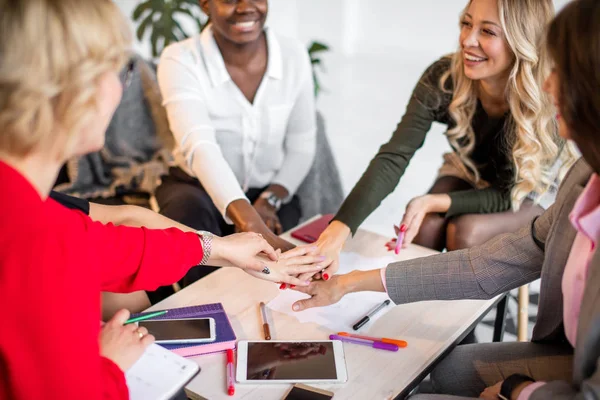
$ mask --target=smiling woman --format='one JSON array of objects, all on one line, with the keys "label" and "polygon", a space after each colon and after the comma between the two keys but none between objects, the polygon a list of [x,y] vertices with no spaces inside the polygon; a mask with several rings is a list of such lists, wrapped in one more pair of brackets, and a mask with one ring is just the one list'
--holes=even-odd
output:
[{"label": "smiling woman", "polygon": [[560,154],[563,167],[568,167],[576,157],[569,151],[561,151],[566,143],[557,134],[551,103],[542,90],[543,76],[549,71],[547,57],[538,51],[545,27],[555,13],[552,0],[472,0],[467,2],[460,19],[459,50],[435,62],[425,71],[414,90],[404,115],[390,141],[382,146],[317,243],[329,266],[323,276],[331,277],[337,270],[339,254],[345,241],[397,186],[415,152],[422,146],[433,122],[445,124],[448,128],[446,135],[454,151],[444,156],[444,162],[429,193],[411,200],[395,232],[405,229],[404,246],[413,243],[438,250],[453,250],[470,247],[484,242],[499,234],[516,230],[543,211],[532,199],[540,197],[553,181],[549,173]]},{"label": "smiling woman", "polygon": [[[225,235],[237,230],[260,232],[274,247],[286,250],[293,246],[276,236],[297,224],[301,215],[300,200],[295,194],[312,165],[316,144],[316,116],[311,66],[307,51],[298,41],[280,36],[264,26],[268,11],[268,0],[201,0],[200,5],[211,21],[201,34],[170,46],[163,52],[158,69],[158,79],[171,129],[178,143],[178,168],[173,168],[155,193],[162,214],[194,228]],[[188,274],[188,283],[204,276]]]}]

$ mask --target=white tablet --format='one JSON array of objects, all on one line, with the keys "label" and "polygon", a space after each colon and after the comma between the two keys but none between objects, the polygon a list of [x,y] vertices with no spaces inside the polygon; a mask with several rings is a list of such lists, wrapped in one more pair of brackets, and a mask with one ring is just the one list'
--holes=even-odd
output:
[{"label": "white tablet", "polygon": [[305,342],[289,341],[239,341],[238,346],[238,352],[236,376],[237,381],[241,383],[341,383],[347,382],[347,373],[342,341],[333,341],[309,341]]}]

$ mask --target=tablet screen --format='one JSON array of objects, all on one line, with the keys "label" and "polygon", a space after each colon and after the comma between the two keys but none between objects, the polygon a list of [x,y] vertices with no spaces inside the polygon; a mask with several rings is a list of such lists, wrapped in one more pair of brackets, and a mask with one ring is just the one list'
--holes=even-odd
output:
[{"label": "tablet screen", "polygon": [[303,342],[299,343],[285,342],[249,342],[247,358],[247,380],[333,380],[337,379],[333,342]]},{"label": "tablet screen", "polygon": [[151,320],[139,322],[139,326],[147,328],[148,332],[154,336],[157,341],[168,340],[208,339],[211,337],[210,322],[206,317],[201,319],[190,319],[168,320]]}]

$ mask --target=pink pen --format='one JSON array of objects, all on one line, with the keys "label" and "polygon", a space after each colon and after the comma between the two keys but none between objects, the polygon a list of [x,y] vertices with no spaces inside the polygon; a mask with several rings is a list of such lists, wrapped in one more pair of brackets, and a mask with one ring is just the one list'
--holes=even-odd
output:
[{"label": "pink pen", "polygon": [[368,346],[378,349],[397,352],[399,349],[398,345],[375,341],[360,339],[352,337],[342,336],[333,334],[329,336],[330,340],[339,340],[343,342],[351,343],[356,344]]},{"label": "pink pen", "polygon": [[234,364],[233,366],[234,358],[234,354],[232,349],[227,349],[227,386],[228,394],[229,396],[233,396],[235,392],[234,379]]},{"label": "pink pen", "polygon": [[404,240],[404,236],[407,229],[407,226],[404,224],[402,224],[399,229],[396,246],[395,249],[395,254],[399,254],[402,244]]}]

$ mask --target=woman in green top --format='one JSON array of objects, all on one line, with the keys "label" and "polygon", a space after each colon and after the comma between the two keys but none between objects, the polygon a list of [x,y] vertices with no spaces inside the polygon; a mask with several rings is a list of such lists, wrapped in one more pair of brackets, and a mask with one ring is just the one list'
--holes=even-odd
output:
[{"label": "woman in green top", "polygon": [[569,151],[560,152],[563,144],[558,136],[549,98],[542,90],[543,78],[549,70],[547,58],[538,52],[538,44],[554,13],[553,0],[470,0],[461,17],[460,47],[457,52],[436,62],[428,68],[416,86],[405,114],[389,142],[383,145],[330,224],[317,241],[322,255],[328,256],[327,267],[321,275],[327,281],[338,268],[338,257],[344,242],[396,187],[414,153],[421,147],[433,122],[441,122],[448,126],[447,137],[455,152],[446,155],[439,177],[427,195],[411,199],[401,223],[407,227],[404,245],[412,242],[439,250],[453,250],[482,243],[498,234],[516,230],[543,210],[526,198],[533,192],[543,194],[550,185],[549,172],[560,153],[568,161],[575,160]]}]

